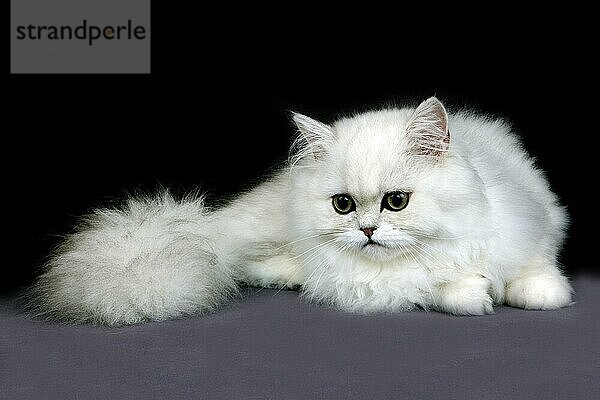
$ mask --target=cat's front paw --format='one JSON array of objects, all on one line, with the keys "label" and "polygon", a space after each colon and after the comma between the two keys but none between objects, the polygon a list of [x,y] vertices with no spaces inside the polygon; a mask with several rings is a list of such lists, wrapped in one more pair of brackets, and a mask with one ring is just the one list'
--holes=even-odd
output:
[{"label": "cat's front paw", "polygon": [[559,274],[538,274],[518,278],[509,283],[506,288],[506,303],[512,306],[528,309],[543,310],[550,310],[571,305],[572,289],[567,279]]},{"label": "cat's front paw", "polygon": [[450,282],[445,284],[439,288],[435,306],[438,310],[456,315],[478,315],[493,314],[493,300],[489,293],[491,284],[489,280],[483,277],[469,277],[454,282]]}]

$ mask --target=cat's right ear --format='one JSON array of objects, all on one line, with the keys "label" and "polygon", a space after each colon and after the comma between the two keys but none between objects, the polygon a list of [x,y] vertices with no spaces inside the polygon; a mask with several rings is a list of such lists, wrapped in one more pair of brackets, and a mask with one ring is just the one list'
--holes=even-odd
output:
[{"label": "cat's right ear", "polygon": [[298,130],[298,136],[294,142],[293,151],[294,158],[298,160],[310,155],[316,159],[322,158],[332,144],[334,137],[334,130],[328,125],[301,114],[293,112],[292,118]]}]

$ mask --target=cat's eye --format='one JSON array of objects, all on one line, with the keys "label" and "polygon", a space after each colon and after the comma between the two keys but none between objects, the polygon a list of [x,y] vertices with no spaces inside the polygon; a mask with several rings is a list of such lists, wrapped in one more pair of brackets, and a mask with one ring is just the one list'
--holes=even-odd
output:
[{"label": "cat's eye", "polygon": [[400,191],[395,192],[387,193],[384,197],[382,201],[382,211],[384,208],[391,211],[399,211],[404,209],[408,205],[409,199],[409,193]]},{"label": "cat's eye", "polygon": [[356,210],[355,202],[350,195],[344,194],[337,194],[332,197],[332,203],[334,210],[340,214],[347,214],[351,212]]}]

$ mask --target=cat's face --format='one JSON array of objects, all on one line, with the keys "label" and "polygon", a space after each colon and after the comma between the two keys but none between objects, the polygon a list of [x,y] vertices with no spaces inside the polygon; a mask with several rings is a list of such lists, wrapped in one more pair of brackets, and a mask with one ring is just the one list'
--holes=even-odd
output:
[{"label": "cat's face", "polygon": [[406,113],[391,113],[387,115],[364,115],[360,121],[343,120],[334,125],[336,140],[323,159],[318,187],[321,200],[318,206],[324,217],[321,221],[322,227],[336,233],[334,243],[343,251],[347,251],[377,260],[384,260],[405,254],[405,250],[417,245],[416,231],[428,231],[432,210],[436,206],[431,201],[427,186],[433,167],[425,171],[417,158],[411,159],[408,155],[408,145],[403,131],[410,116]]},{"label": "cat's face", "polygon": [[395,110],[374,112],[339,121],[331,127],[317,123],[309,128],[324,140],[312,146],[312,179],[304,185],[309,196],[304,204],[303,227],[307,234],[319,235],[320,242],[338,252],[345,252],[378,261],[429,253],[427,239],[448,236],[456,218],[452,211],[453,202],[458,202],[468,188],[460,188],[465,182],[449,182],[449,171],[452,167],[446,161],[449,140],[446,113],[440,102],[435,99],[415,110]]}]

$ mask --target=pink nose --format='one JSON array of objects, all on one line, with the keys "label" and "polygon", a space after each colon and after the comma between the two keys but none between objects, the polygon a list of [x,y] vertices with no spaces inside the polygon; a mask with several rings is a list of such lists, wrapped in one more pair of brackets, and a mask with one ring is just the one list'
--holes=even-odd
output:
[{"label": "pink nose", "polygon": [[374,231],[378,228],[372,227],[368,228],[361,228],[361,229],[365,235],[369,238],[373,235]]}]

